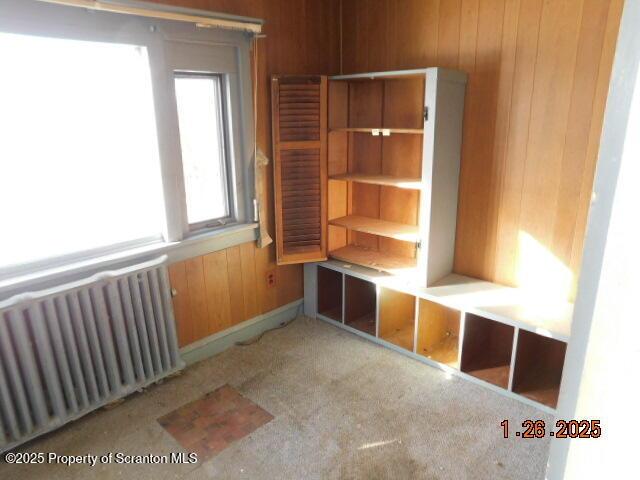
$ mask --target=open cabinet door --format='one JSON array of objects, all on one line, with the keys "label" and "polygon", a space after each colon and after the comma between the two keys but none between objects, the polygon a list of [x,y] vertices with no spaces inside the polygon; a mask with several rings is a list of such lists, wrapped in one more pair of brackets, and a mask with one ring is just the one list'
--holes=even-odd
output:
[{"label": "open cabinet door", "polygon": [[272,120],[274,163],[276,238],[277,261],[279,265],[327,260],[327,78],[323,76],[273,76],[272,81]]}]

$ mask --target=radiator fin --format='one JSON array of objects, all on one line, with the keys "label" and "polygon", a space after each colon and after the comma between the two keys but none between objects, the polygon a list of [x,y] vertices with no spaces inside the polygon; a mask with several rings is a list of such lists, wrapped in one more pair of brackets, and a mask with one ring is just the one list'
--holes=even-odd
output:
[{"label": "radiator fin", "polygon": [[185,366],[179,354],[168,276],[163,258],[118,272],[110,272],[48,291],[21,295],[0,304],[0,452],[9,449],[160,379]]},{"label": "radiator fin", "polygon": [[86,408],[89,404],[88,394],[79,356],[79,349],[74,336],[71,324],[68,302],[68,298],[60,297],[55,299],[56,308],[60,324],[63,346],[63,351],[69,365],[72,386],[78,407],[80,409]]},{"label": "radiator fin", "polygon": [[136,381],[144,381],[146,378],[144,371],[140,341],[136,327],[131,295],[128,286],[127,279],[119,279],[117,282],[117,287],[121,297],[124,313],[124,321],[126,325],[127,334],[130,342],[131,353],[133,357],[133,364],[135,368]]}]

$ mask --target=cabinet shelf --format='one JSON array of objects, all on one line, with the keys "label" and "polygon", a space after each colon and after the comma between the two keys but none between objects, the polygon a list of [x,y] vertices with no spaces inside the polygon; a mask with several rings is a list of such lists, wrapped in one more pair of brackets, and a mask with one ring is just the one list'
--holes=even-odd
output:
[{"label": "cabinet shelf", "polygon": [[419,302],[417,353],[427,358],[459,369],[459,336],[461,315],[460,311],[448,308],[441,305],[421,298]]},{"label": "cabinet shelf", "polygon": [[318,295],[318,313],[339,322],[342,322],[342,306],[343,300],[342,296],[343,290],[343,278],[342,274],[333,270],[321,267],[318,267],[317,273]]},{"label": "cabinet shelf", "polygon": [[418,128],[390,128],[380,127],[358,128],[347,127],[343,128],[333,128],[329,131],[334,132],[366,133],[373,135],[375,131],[379,131],[378,135],[383,135],[383,130],[392,134],[423,134],[425,130]]},{"label": "cabinet shelf", "polygon": [[528,331],[520,330],[518,335],[517,348],[513,378],[513,392],[529,398],[552,408],[556,408],[562,376],[567,344],[561,341],[548,338]]},{"label": "cabinet shelf", "polygon": [[413,352],[414,348],[415,314],[415,308],[416,298],[408,294],[385,288],[379,289],[379,338],[391,343],[406,350]]},{"label": "cabinet shelf", "polygon": [[419,239],[419,230],[417,226],[393,222],[367,217],[355,215],[350,215],[334,219],[328,221],[331,225],[343,227],[353,231],[365,233],[411,242],[417,242]]},{"label": "cabinet shelf", "polygon": [[350,327],[373,336],[376,336],[376,286],[372,283],[355,277],[345,276],[345,312],[344,323]]},{"label": "cabinet shelf", "polygon": [[514,327],[496,322],[467,312],[465,322],[461,360],[461,371],[480,379],[505,389],[508,387],[514,334]]},{"label": "cabinet shelf", "polygon": [[334,250],[329,253],[331,257],[346,262],[364,266],[377,270],[397,275],[402,275],[413,272],[416,267],[416,259],[398,256],[385,253],[359,246],[353,245],[350,245]]},{"label": "cabinet shelf", "polygon": [[354,173],[332,175],[329,179],[336,180],[349,181],[384,186],[390,186],[398,188],[416,190],[422,190],[422,183],[420,178],[402,177],[396,177],[388,175],[373,175]]}]

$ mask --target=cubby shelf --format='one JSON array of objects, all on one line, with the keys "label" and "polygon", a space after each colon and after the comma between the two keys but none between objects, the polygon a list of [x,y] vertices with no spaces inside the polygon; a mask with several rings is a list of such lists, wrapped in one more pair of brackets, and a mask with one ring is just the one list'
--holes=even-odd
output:
[{"label": "cubby shelf", "polygon": [[379,295],[379,338],[395,345],[409,351],[414,351],[415,313],[415,297],[404,293],[388,289],[381,288]]},{"label": "cubby shelf", "polygon": [[[459,174],[459,160],[466,74],[439,68],[398,72],[379,72],[331,77],[328,85],[327,184],[327,260],[305,267],[305,311],[414,359],[548,411],[556,407],[566,346],[570,335],[573,304],[562,300],[555,301],[551,296],[453,274]],[[341,273],[343,282],[324,273],[318,275],[311,269],[323,267]],[[343,286],[343,317],[339,316],[337,288]],[[322,292],[306,281],[327,282]],[[384,125],[425,128],[385,128],[379,125]]]},{"label": "cubby shelf", "polygon": [[467,311],[503,323],[525,329],[540,335],[565,341],[569,340],[573,311],[573,303],[559,300],[555,301],[547,297],[539,296],[526,290],[509,287],[456,274],[451,274],[436,282],[432,287],[420,289],[420,296],[450,307]]},{"label": "cubby shelf", "polygon": [[328,224],[346,228],[353,231],[371,234],[404,241],[413,242],[417,242],[419,238],[419,229],[417,226],[393,222],[357,215],[350,215],[330,220]]},{"label": "cubby shelf", "polygon": [[344,307],[345,313],[344,320],[344,324],[368,334],[372,336],[376,336],[376,288],[374,284],[355,277],[345,276],[345,303]]},{"label": "cubby shelf", "polygon": [[399,256],[381,252],[360,246],[353,245],[349,245],[329,252],[330,256],[341,261],[364,266],[377,270],[400,276],[413,273],[416,267],[416,259]]},{"label": "cubby shelf", "polygon": [[459,369],[459,337],[461,314],[460,312],[420,298],[419,302],[418,335],[416,353],[435,361]]},{"label": "cubby shelf", "polygon": [[420,178],[400,177],[396,177],[389,175],[374,175],[354,173],[348,173],[329,176],[331,180],[336,180],[349,181],[384,186],[389,186],[403,189],[418,190],[422,190],[422,183]]},{"label": "cubby shelf", "polygon": [[547,338],[521,329],[518,335],[512,390],[516,393],[553,408],[555,408],[557,403],[562,375],[563,366],[566,352],[566,343],[556,340]]},{"label": "cubby shelf", "polygon": [[321,267],[318,267],[317,271],[318,293],[318,313],[339,322],[342,322],[342,308],[343,300],[342,296],[343,286],[342,274],[333,270]]},{"label": "cubby shelf", "polygon": [[512,353],[513,349],[514,327],[497,322],[472,314],[466,314],[460,369],[463,372],[505,389],[508,388]]},{"label": "cubby shelf", "polygon": [[[556,407],[571,320],[572,304],[565,302],[550,302],[547,309],[541,312],[528,294],[517,289],[454,274],[445,277],[431,288],[417,287],[411,278],[373,270],[362,265],[333,259],[319,264],[315,268],[327,268],[343,275],[345,283],[345,324],[367,334],[369,339],[416,358],[454,373],[458,372],[465,378],[490,384],[493,389],[551,412]],[[333,318],[320,310],[320,304],[327,304],[318,297],[318,312],[323,319]],[[344,248],[367,252],[365,248],[349,246]],[[336,286],[339,282],[336,276],[331,282]],[[418,312],[414,312],[417,299]]]},{"label": "cubby shelf", "polygon": [[388,132],[392,134],[422,134],[424,133],[423,129],[417,128],[389,128],[381,127],[359,128],[346,127],[342,128],[333,128],[329,131],[334,132],[366,133],[371,134],[377,131],[382,135],[383,130]]}]

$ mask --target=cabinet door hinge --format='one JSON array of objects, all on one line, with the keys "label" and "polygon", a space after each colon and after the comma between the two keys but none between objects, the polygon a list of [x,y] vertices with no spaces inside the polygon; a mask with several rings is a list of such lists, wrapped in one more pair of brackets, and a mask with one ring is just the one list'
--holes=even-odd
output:
[{"label": "cabinet door hinge", "polygon": [[417,240],[416,243],[416,247],[417,249],[421,249],[422,247],[422,240]]},{"label": "cabinet door hinge", "polygon": [[429,108],[426,106],[424,106],[423,112],[424,120],[425,122],[429,120]]}]

